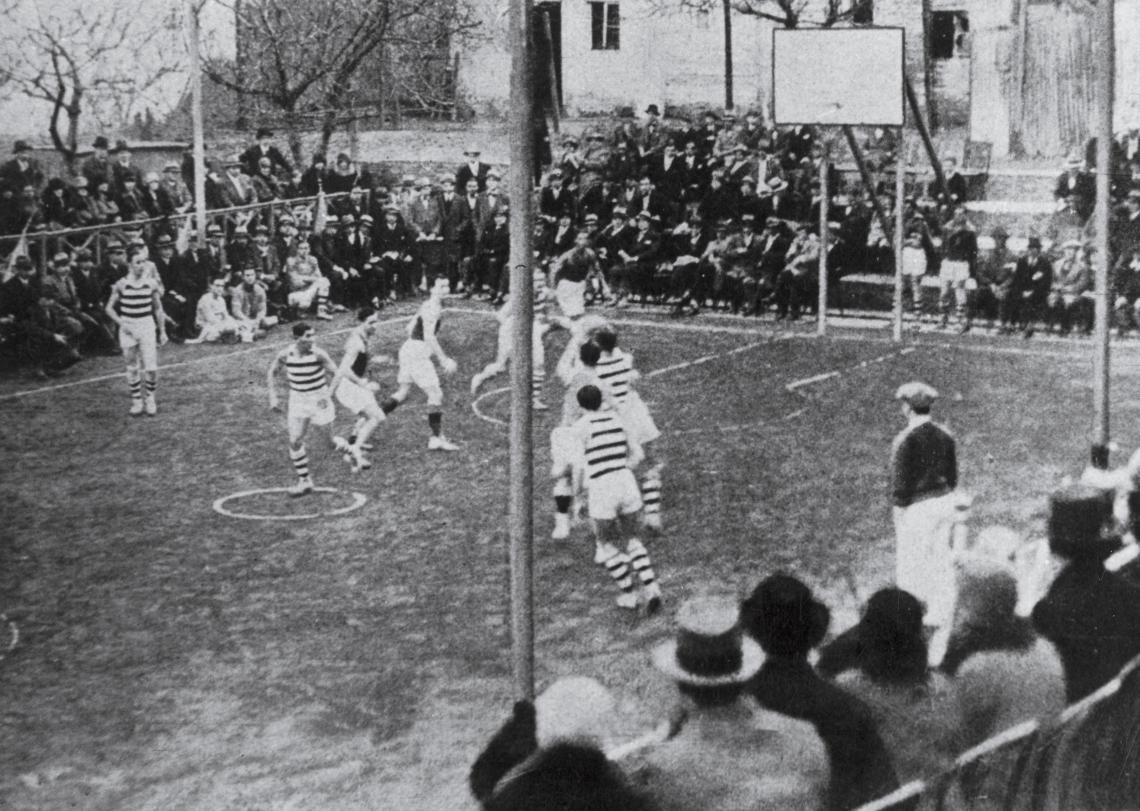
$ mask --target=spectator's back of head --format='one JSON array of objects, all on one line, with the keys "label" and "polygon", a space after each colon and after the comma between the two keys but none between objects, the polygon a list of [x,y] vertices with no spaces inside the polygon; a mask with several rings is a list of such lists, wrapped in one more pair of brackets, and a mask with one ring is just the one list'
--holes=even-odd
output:
[{"label": "spectator's back of head", "polygon": [[925,678],[928,656],[923,630],[923,606],[911,593],[895,588],[885,588],[873,594],[857,627],[861,649],[859,667],[872,679],[889,682],[904,682]]},{"label": "spectator's back of head", "polygon": [[789,575],[777,574],[763,580],[741,606],[741,622],[743,629],[753,637],[768,655],[799,657],[804,656],[822,641],[830,622],[830,613],[826,606],[814,599],[810,589],[798,579]]},{"label": "spectator's back of head", "polygon": [[569,743],[562,743],[541,751],[514,774],[508,776],[484,805],[485,811],[603,811],[650,811],[652,806],[629,787],[620,771],[597,748]]},{"label": "spectator's back of head", "polygon": [[1112,506],[1112,493],[1082,484],[1076,484],[1057,490],[1050,498],[1048,525],[1048,536],[1051,549],[1055,555],[1074,561],[1103,560],[1119,548],[1121,540],[1113,519]]}]

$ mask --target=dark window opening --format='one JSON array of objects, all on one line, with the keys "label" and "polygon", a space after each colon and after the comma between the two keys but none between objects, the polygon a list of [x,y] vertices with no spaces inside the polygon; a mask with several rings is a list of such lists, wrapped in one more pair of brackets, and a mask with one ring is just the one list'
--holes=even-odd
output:
[{"label": "dark window opening", "polygon": [[968,56],[968,44],[969,22],[967,13],[962,11],[941,11],[932,13],[930,37],[930,55],[932,59],[946,60]]},{"label": "dark window opening", "polygon": [[591,2],[591,20],[592,50],[617,50],[620,46],[620,12],[618,3],[596,2]]},{"label": "dark window opening", "polygon": [[874,0],[854,0],[852,6],[852,20],[853,24],[870,25],[874,23]]}]

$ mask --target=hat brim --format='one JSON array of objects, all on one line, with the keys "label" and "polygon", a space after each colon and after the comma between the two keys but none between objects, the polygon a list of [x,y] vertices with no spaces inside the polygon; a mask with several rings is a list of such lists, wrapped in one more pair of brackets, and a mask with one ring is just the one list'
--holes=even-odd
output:
[{"label": "hat brim", "polygon": [[713,687],[744,683],[753,677],[764,663],[765,656],[759,645],[745,634],[741,639],[742,647],[742,657],[740,666],[733,672],[714,676],[705,676],[694,674],[680,667],[676,660],[677,640],[671,640],[656,647],[652,653],[654,667],[675,681],[700,687]]}]

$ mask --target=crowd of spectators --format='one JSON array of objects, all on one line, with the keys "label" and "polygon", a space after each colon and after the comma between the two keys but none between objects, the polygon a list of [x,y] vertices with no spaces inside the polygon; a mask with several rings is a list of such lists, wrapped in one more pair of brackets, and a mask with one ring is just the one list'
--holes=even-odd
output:
[{"label": "crowd of spectators", "polygon": [[[1105,567],[1137,522],[1125,529],[1113,515],[1113,493],[1087,484],[1066,486],[1051,496],[1047,532],[1052,580],[1041,588],[1014,564],[1020,539],[1006,528],[986,528],[960,555],[956,565],[958,597],[946,654],[934,662],[924,630],[924,605],[899,588],[882,588],[869,598],[857,623],[825,643],[831,614],[800,579],[784,573],[769,576],[742,602],[714,593],[688,599],[677,611],[675,639],[647,652],[654,668],[676,687],[675,706],[646,736],[622,743],[616,739],[614,715],[623,702],[594,680],[578,677],[560,678],[534,702],[520,701],[477,758],[470,773],[470,789],[484,809],[658,809],[662,811],[722,811],[747,808],[852,809],[888,794],[900,785],[950,770],[960,754],[1025,721],[1049,721],[1111,680],[1140,653],[1140,585],[1134,572]],[[1137,484],[1134,465],[1126,473],[1129,491]]]}]

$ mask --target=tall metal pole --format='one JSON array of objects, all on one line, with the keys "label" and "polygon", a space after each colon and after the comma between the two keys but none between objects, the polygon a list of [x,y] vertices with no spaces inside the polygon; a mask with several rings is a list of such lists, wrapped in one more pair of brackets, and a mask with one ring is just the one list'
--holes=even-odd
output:
[{"label": "tall metal pole", "polygon": [[191,95],[191,112],[193,132],[194,174],[194,203],[199,246],[204,245],[207,222],[207,216],[205,198],[205,167],[200,56],[198,13],[194,0],[185,0],[184,6],[189,44]]},{"label": "tall metal pole", "polygon": [[509,114],[510,146],[509,188],[510,196],[510,287],[513,324],[511,373],[511,399],[509,489],[510,581],[513,673],[517,695],[526,698],[534,698],[533,527],[533,473],[532,396],[533,252],[532,243],[534,190],[534,83],[530,45],[531,21],[531,0],[511,0],[509,36],[512,56],[510,84],[511,109]]},{"label": "tall metal pole", "polygon": [[725,55],[724,69],[725,73],[725,111],[732,110],[734,106],[734,81],[732,31],[731,0],[723,0]]},{"label": "tall metal pole", "polygon": [[1101,1],[1096,6],[1095,52],[1099,54],[1096,95],[1099,102],[1097,125],[1097,162],[1095,224],[1096,230],[1096,259],[1094,292],[1096,333],[1094,363],[1094,454],[1104,454],[1109,440],[1109,359],[1108,290],[1110,209],[1111,151],[1113,136],[1115,62],[1114,3]]},{"label": "tall metal pole", "polygon": [[827,325],[828,272],[827,262],[829,246],[829,204],[831,192],[829,186],[830,162],[830,151],[829,140],[826,136],[821,138],[822,154],[820,165],[819,262],[817,332],[819,336],[825,336]]},{"label": "tall metal pole", "polygon": [[897,342],[902,341],[903,313],[903,246],[905,223],[905,184],[907,165],[907,155],[905,127],[899,127],[898,150],[896,165],[895,212],[896,216],[893,245],[895,261],[895,272],[893,306],[893,339]]}]

